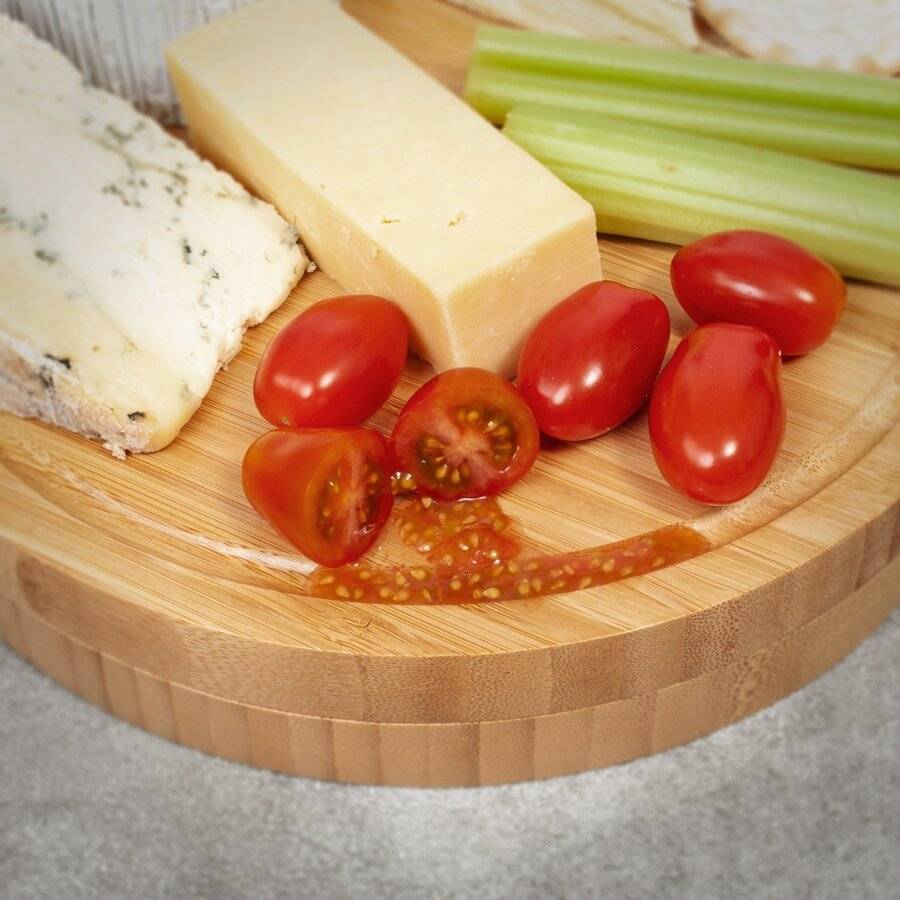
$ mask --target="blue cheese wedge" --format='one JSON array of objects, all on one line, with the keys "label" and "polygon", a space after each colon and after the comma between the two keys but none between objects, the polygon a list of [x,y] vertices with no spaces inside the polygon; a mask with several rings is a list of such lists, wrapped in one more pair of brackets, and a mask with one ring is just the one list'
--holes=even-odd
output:
[{"label": "blue cheese wedge", "polygon": [[294,229],[274,211],[123,100],[87,85],[69,61],[20,25],[0,15],[0,321],[0,409],[39,418],[103,441],[114,454],[157,450],[170,442],[197,409],[217,370],[237,353],[245,328],[261,321],[282,302],[308,265]]}]

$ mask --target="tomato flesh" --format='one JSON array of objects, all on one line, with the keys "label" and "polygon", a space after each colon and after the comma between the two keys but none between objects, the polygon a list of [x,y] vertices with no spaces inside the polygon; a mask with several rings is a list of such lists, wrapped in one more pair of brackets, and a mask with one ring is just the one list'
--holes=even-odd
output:
[{"label": "tomato flesh", "polygon": [[743,230],[713,234],[683,247],[673,257],[670,272],[672,287],[682,307],[699,324],[721,321],[755,326],[767,332],[776,340],[783,354],[792,356],[806,353],[822,344],[829,336],[840,318],[846,304],[846,286],[841,276],[832,266],[793,242],[771,234]]},{"label": "tomato flesh", "polygon": [[384,437],[371,430],[303,429],[282,428],[262,434],[248,449],[243,462],[242,481],[245,493],[254,508],[287,540],[305,555],[324,566],[338,566],[356,559],[370,547],[384,526],[394,501],[390,488],[390,457]]},{"label": "tomato flesh", "polygon": [[254,399],[261,414],[273,425],[303,427],[345,427],[361,424],[382,406],[397,383],[407,355],[408,327],[404,313],[391,301],[371,295],[353,295],[323,300],[308,308],[284,328],[268,346],[259,364],[254,381]]},{"label": "tomato flesh", "polygon": [[768,472],[781,445],[785,426],[785,411],[780,378],[781,361],[778,346],[770,335],[754,327],[727,323],[718,323],[699,327],[682,340],[654,387],[649,410],[649,426],[652,449],[659,469],[669,483],[688,497],[709,504],[725,504],[741,499],[757,487]]},{"label": "tomato flesh", "polygon": [[519,360],[517,385],[534,413],[541,431],[550,437],[568,441],[584,440],[603,434],[629,418],[645,401],[665,355],[670,332],[669,315],[664,303],[655,295],[607,280],[587,285],[557,305],[541,319],[525,343]]},{"label": "tomato flesh", "polygon": [[395,507],[394,520],[404,543],[431,559],[435,547],[446,543],[462,532],[474,528],[509,537],[512,530],[512,521],[502,510],[495,498],[465,499],[448,502],[439,502],[426,495],[402,499]]},{"label": "tomato flesh", "polygon": [[539,434],[533,414],[519,393],[509,382],[486,370],[462,368],[440,373],[416,392],[403,408],[392,434],[390,444],[398,465],[412,476],[420,493],[445,499],[486,496],[503,490],[524,475],[533,465],[539,446]]}]

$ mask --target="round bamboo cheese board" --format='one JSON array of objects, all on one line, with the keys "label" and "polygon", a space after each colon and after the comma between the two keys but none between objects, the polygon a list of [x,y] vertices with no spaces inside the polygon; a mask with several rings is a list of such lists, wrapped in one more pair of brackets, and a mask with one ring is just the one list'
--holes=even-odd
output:
[{"label": "round bamboo cheese board", "polygon": [[[120,462],[91,441],[33,422],[0,414],[0,631],[10,646],[73,691],[130,722],[198,749],[280,771],[345,781],[406,785],[473,785],[551,776],[622,761],[688,741],[760,709],[816,677],[860,642],[899,601],[897,552],[900,499],[900,387],[898,291],[852,283],[847,313],[826,346],[783,367],[789,420],[784,447],[767,484],[743,503],[710,513],[676,494],[664,483],[651,458],[643,414],[600,440],[544,450],[533,472],[499,501],[532,547],[550,552],[596,546],[678,522],[687,522],[707,539],[710,550],[683,563],[608,585],[545,598],[454,606],[393,606],[327,601],[305,593],[309,566],[250,509],[240,487],[240,460],[249,442],[267,427],[253,407],[250,386],[259,355],[273,335],[304,306],[341,290],[320,271],[304,278],[280,311],[246,336],[245,349],[219,377],[195,418],[168,449]],[[400,49],[431,47],[432,71],[457,85],[472,17],[436,3],[411,16],[386,2],[365,7]],[[666,299],[673,319],[672,347],[691,325],[672,298],[666,272],[673,248],[631,240],[601,239],[606,277],[651,290]],[[387,433],[400,406],[431,370],[412,359],[392,399],[371,424]],[[394,527],[371,554],[376,563],[403,563],[409,556]]]}]

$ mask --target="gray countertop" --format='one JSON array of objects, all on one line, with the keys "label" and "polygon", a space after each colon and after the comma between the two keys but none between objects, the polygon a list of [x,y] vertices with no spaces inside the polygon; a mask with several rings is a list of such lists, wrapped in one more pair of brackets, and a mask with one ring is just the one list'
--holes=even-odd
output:
[{"label": "gray countertop", "polygon": [[841,664],[801,692],[728,729],[667,753],[601,771],[535,783],[463,790],[422,790],[357,787],[303,780],[245,768],[168,743],[110,717],[63,690],[0,645],[0,898],[160,897],[473,898],[620,898],[713,897],[858,898],[898,896],[900,876],[900,610]]}]

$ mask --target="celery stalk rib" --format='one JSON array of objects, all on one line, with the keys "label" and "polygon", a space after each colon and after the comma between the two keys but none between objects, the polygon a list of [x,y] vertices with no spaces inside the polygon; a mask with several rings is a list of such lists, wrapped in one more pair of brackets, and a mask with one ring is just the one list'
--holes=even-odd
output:
[{"label": "celery stalk rib", "polygon": [[502,124],[507,112],[515,106],[534,104],[590,112],[668,127],[830,161],[887,170],[900,170],[900,116],[893,118],[869,113],[833,112],[750,99],[667,90],[636,83],[586,79],[513,70],[482,64],[471,65],[466,84],[466,100],[494,123]]},{"label": "celery stalk rib", "polygon": [[495,26],[482,26],[477,33],[473,57],[475,63],[550,75],[554,74],[643,84],[667,89],[789,103],[822,109],[826,113],[837,110],[876,113],[887,117],[900,115],[900,85],[893,79],[691,53],[682,51],[609,43],[564,36],[543,34]]},{"label": "celery stalk rib", "polygon": [[[714,198],[692,191],[658,187],[636,179],[568,167],[550,160],[547,165],[563,180],[595,206],[600,231],[648,239],[685,243],[699,236],[737,227],[750,228],[783,234],[808,247],[815,245],[816,252],[836,263],[846,274],[877,281],[888,281],[897,268],[889,263],[891,252],[898,246],[887,238],[861,234],[849,238],[843,228],[829,223],[812,223],[805,216],[749,202],[718,197]],[[872,262],[862,265],[857,262],[863,256],[872,256]]]},{"label": "celery stalk rib", "polygon": [[755,198],[772,207],[826,219],[846,220],[851,206],[834,200],[837,194],[849,194],[861,208],[853,210],[854,218],[864,217],[868,224],[896,234],[900,240],[900,180],[719,140],[595,115],[532,107],[515,110],[509,115],[507,133],[513,136],[527,123],[530,153],[566,164],[620,173],[654,183],[698,190],[711,196]]},{"label": "celery stalk rib", "polygon": [[681,242],[726,228],[755,228],[785,235],[830,260],[846,274],[900,286],[900,181],[889,176],[861,172],[770,151],[606,117],[534,107],[513,108],[503,131],[591,202],[597,212],[599,228],[632,236]]}]

